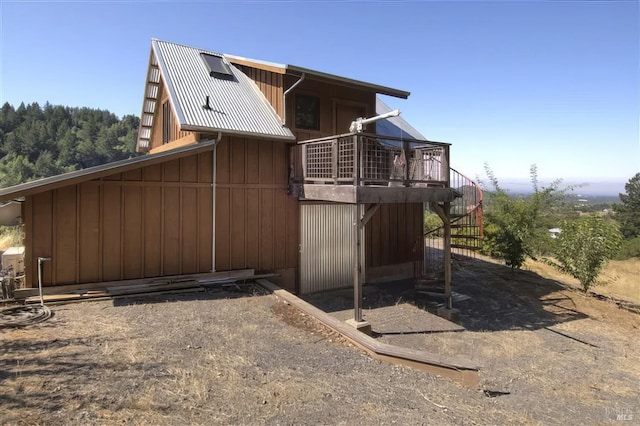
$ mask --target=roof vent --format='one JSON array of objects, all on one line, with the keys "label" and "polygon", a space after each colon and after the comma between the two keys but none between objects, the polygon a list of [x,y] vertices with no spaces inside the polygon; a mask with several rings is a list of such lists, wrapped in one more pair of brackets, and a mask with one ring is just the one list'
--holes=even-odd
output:
[{"label": "roof vent", "polygon": [[207,67],[210,76],[225,79],[233,79],[233,74],[229,65],[223,57],[221,56],[204,53],[201,53],[201,57],[202,57]]}]

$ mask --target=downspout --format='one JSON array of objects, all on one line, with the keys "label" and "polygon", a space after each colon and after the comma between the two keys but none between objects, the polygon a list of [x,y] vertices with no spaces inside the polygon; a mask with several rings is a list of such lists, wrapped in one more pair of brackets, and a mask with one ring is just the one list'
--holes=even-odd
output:
[{"label": "downspout", "polygon": [[217,158],[217,146],[222,138],[222,132],[218,132],[215,142],[213,146],[212,157],[212,265],[211,272],[216,272],[215,264],[216,258],[215,254],[216,252],[216,208],[216,186],[217,178],[216,180],[217,170],[216,164]]},{"label": "downspout", "polygon": [[305,78],[305,73],[302,73],[299,80],[295,82],[292,86],[283,93],[283,114],[282,125],[285,126],[286,124],[287,111],[286,96],[301,83]]}]

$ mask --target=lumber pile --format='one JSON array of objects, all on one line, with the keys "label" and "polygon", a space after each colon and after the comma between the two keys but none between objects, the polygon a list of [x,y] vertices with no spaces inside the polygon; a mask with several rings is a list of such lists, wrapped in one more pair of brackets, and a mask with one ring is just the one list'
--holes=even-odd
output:
[{"label": "lumber pile", "polygon": [[[274,276],[274,274],[268,274],[256,275],[252,269],[229,271],[214,273],[183,275],[131,280],[43,287],[43,300],[45,304],[68,303],[85,300],[98,300],[137,296],[167,294],[175,294],[193,292],[199,292],[214,288],[225,289],[232,286],[236,287],[238,282],[249,281],[259,278],[264,278]],[[41,303],[37,288],[16,290],[15,299],[23,299],[26,304]]]}]

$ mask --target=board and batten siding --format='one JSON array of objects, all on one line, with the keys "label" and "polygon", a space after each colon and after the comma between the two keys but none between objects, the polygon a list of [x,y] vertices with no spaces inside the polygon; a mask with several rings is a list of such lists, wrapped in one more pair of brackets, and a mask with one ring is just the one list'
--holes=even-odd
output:
[{"label": "board and batten siding", "polygon": [[236,137],[223,137],[217,147],[216,216],[215,222],[216,270],[228,270],[250,268],[260,271],[275,271],[281,275],[272,281],[290,290],[296,290],[296,270],[298,263],[298,239],[299,205],[298,199],[288,194],[288,146],[285,142]]},{"label": "board and batten siding", "polygon": [[247,66],[240,66],[240,68],[246,75],[252,79],[280,117],[282,117],[283,111],[283,91],[284,78],[283,74],[278,73],[266,70],[259,69]]},{"label": "board and batten siding", "polygon": [[25,205],[26,262],[28,279],[31,286],[37,287],[37,257],[48,257],[52,260],[44,264],[43,285],[49,286],[142,278],[169,275],[210,272],[212,264],[212,152],[206,152],[101,178],[48,191],[27,197]]}]

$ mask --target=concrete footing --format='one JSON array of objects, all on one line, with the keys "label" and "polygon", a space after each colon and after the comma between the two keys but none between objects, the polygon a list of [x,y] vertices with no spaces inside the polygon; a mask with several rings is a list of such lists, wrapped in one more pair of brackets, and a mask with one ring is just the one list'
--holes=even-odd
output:
[{"label": "concrete footing", "polygon": [[345,321],[349,325],[353,327],[359,331],[367,335],[371,336],[372,334],[372,329],[371,324],[366,321],[357,321],[354,319],[349,319]]},{"label": "concrete footing", "polygon": [[450,309],[445,307],[441,307],[437,309],[437,315],[448,320],[457,323],[461,322],[460,321],[460,312],[459,310],[454,308]]}]

